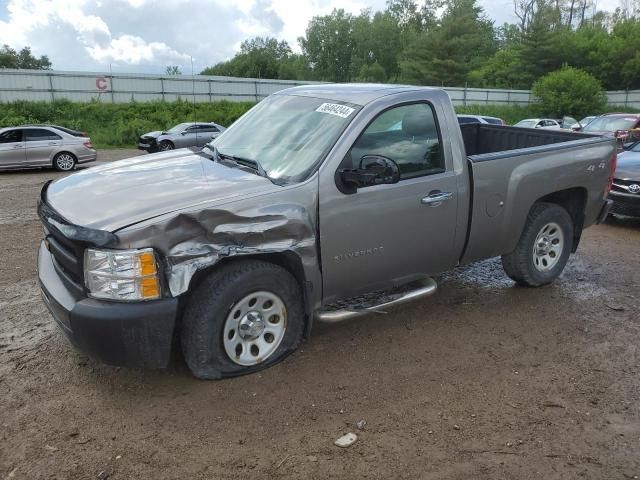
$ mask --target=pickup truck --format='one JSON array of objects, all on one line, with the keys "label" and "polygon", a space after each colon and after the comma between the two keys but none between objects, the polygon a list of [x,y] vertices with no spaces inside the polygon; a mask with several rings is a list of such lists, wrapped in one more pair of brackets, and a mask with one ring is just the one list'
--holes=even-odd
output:
[{"label": "pickup truck", "polygon": [[315,85],[290,88],[267,97],[202,150],[179,149],[100,165],[45,184],[37,208],[46,233],[38,254],[38,273],[43,299],[62,331],[77,348],[106,363],[132,367],[165,368],[173,351],[181,351],[194,376],[211,380],[254,372],[279,362],[296,349],[316,321],[337,322],[435,293],[434,275],[482,259],[501,256],[505,272],[519,284],[537,288],[559,277],[571,253],[576,251],[583,229],[605,219],[609,206],[608,196],[616,164],[615,139],[563,131],[539,130],[484,124],[459,125],[451,102],[445,91],[421,87],[382,85]]}]

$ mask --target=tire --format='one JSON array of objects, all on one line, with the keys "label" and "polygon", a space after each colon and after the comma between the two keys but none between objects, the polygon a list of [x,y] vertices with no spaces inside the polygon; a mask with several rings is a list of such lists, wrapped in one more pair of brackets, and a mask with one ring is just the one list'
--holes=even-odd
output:
[{"label": "tire", "polygon": [[61,171],[67,172],[73,170],[76,166],[77,162],[77,158],[72,154],[68,152],[60,152],[54,156],[53,162],[53,166],[56,170]]},{"label": "tire", "polygon": [[164,140],[160,142],[158,147],[159,151],[167,151],[175,149],[175,145],[170,141]]},{"label": "tire", "polygon": [[537,287],[551,283],[561,274],[567,262],[571,252],[573,241],[573,222],[568,212],[562,207],[556,204],[546,203],[535,203],[529,213],[525,226],[518,243],[514,251],[502,256],[502,265],[508,276],[520,284],[532,287]]},{"label": "tire", "polygon": [[[267,368],[282,360],[297,349],[302,339],[304,328],[304,309],[301,287],[293,276],[282,267],[263,261],[247,260],[234,263],[213,272],[201,281],[193,293],[184,311],[181,338],[183,354],[186,362],[194,376],[201,379],[217,379],[248,374]],[[262,310],[268,303],[265,299],[273,300],[273,309]],[[250,321],[255,319],[255,312],[259,312],[263,323]],[[252,297],[260,300],[250,308]],[[276,322],[274,313],[282,312]],[[265,328],[263,332],[258,333],[261,324]],[[242,345],[238,354],[238,344]]]}]

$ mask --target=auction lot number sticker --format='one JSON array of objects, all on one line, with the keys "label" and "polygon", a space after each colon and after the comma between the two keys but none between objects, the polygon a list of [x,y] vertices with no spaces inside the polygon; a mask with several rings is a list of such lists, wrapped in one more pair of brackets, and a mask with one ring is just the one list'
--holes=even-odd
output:
[{"label": "auction lot number sticker", "polygon": [[355,109],[347,106],[338,104],[330,103],[324,103],[316,109],[316,112],[325,113],[341,117],[342,118],[347,118],[353,113]]}]

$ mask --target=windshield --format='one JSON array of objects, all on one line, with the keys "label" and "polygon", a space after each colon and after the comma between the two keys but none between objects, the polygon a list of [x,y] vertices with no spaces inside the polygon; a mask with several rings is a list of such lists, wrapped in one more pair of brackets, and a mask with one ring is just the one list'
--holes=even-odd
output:
[{"label": "windshield", "polygon": [[169,133],[179,133],[183,131],[186,128],[192,124],[190,123],[182,123],[173,127],[166,132]]},{"label": "windshield", "polygon": [[534,120],[523,120],[514,125],[517,127],[531,128],[534,127],[537,122]]},{"label": "windshield", "polygon": [[258,162],[271,179],[292,182],[303,180],[322,158],[335,142],[342,131],[355,115],[357,106],[338,103],[316,98],[284,95],[274,95],[264,100],[254,107],[217,138],[213,143],[221,155],[241,158]]},{"label": "windshield", "polygon": [[584,131],[599,131],[614,132],[620,130],[628,130],[633,128],[638,120],[636,117],[616,116],[607,116],[605,117],[600,117],[593,120],[584,128]]}]

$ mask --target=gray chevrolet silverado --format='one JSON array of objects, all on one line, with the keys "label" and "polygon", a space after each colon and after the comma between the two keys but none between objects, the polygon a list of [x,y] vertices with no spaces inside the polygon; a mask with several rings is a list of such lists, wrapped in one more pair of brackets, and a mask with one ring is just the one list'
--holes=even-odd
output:
[{"label": "gray chevrolet silverado", "polygon": [[616,164],[615,140],[563,131],[538,130],[483,124],[459,126],[448,95],[439,89],[384,85],[313,85],[284,90],[260,102],[201,152],[183,149],[124,160],[88,169],[44,185],[37,209],[46,233],[38,253],[38,270],[43,299],[64,333],[79,349],[107,363],[126,366],[165,367],[178,342],[192,374],[201,378],[222,378],[256,371],[277,363],[296,349],[315,321],[336,322],[432,294],[437,287],[431,275],[482,259],[501,256],[505,272],[519,284],[536,287],[557,279],[578,245],[583,229],[604,219],[610,206],[607,200]]}]

